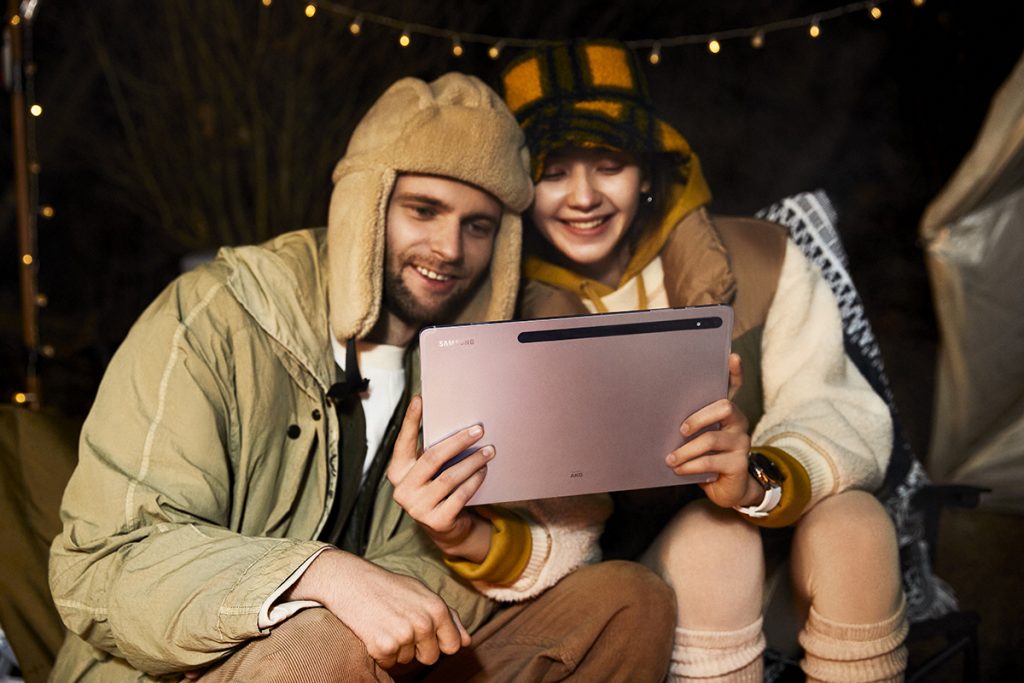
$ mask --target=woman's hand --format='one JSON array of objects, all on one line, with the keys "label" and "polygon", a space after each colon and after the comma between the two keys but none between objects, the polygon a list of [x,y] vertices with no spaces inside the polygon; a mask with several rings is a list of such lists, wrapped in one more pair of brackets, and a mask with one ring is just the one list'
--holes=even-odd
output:
[{"label": "woman's hand", "polygon": [[729,384],[727,396],[729,400],[733,399],[742,386],[743,380],[743,374],[741,358],[738,353],[730,353],[728,360],[729,372]]},{"label": "woman's hand", "polygon": [[737,405],[731,400],[742,385],[742,366],[738,354],[731,354],[729,360],[729,398],[717,401],[699,410],[685,419],[680,427],[680,433],[689,440],[666,457],[666,462],[679,476],[714,472],[718,477],[713,481],[699,484],[712,501],[722,507],[757,505],[764,497],[764,488],[748,474],[748,455],[750,450],[749,421]]},{"label": "woman's hand", "polygon": [[422,415],[422,398],[413,396],[396,441],[387,475],[394,488],[393,499],[411,516],[446,555],[479,563],[484,560],[490,548],[491,522],[465,506],[481,485],[486,474],[486,464],[496,454],[492,445],[486,445],[438,474],[444,464],[479,441],[483,435],[482,426],[476,425],[458,432],[420,453],[417,444]]}]

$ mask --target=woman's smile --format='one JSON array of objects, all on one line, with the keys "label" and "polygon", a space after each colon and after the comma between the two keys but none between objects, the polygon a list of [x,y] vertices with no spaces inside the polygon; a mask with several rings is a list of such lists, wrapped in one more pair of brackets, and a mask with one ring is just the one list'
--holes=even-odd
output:
[{"label": "woman's smile", "polygon": [[535,201],[530,215],[538,232],[581,274],[615,287],[628,261],[629,244],[625,237],[634,222],[640,202],[640,193],[646,191],[648,185],[633,155],[611,150],[569,147],[548,155],[542,176],[536,187]]}]

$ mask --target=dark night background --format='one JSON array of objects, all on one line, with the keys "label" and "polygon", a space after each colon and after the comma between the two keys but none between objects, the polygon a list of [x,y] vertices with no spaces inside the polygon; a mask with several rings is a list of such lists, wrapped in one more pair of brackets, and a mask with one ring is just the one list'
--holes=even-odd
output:
[{"label": "dark night background", "polygon": [[[451,68],[474,73],[492,82],[514,48],[495,61],[469,41],[463,58],[451,57],[447,40],[414,34],[410,48],[398,47],[396,30],[367,22],[358,38],[348,32],[348,19],[324,7],[308,20],[299,1],[187,0],[135,3],[111,0],[40,2],[32,32],[36,99],[45,109],[35,122],[39,204],[54,206],[54,218],[39,220],[39,283],[49,302],[40,312],[41,341],[54,349],[39,365],[46,404],[76,416],[85,413],[105,364],[140,311],[177,272],[182,255],[222,244],[259,241],[279,232],[325,222],[331,168],[358,118],[388,84],[406,74],[430,79]],[[809,38],[806,26],[768,34],[761,50],[744,39],[725,41],[718,56],[699,45],[663,49],[662,63],[645,69],[659,108],[700,154],[718,213],[750,213],[788,194],[822,187],[835,203],[852,268],[882,346],[899,404],[918,452],[926,450],[936,329],[917,225],[924,208],[942,187],[974,140],[992,95],[1021,54],[1022,3],[929,0],[920,8],[905,0],[882,3],[883,18],[874,22],[862,11],[824,22],[819,40]],[[708,33],[810,15],[842,4],[832,1],[653,2],[610,3],[599,10],[585,2],[360,1],[357,9],[411,22],[490,35],[526,38],[613,37],[627,40]],[[0,397],[22,389],[25,356],[20,336],[13,184],[10,165],[4,165],[0,268]],[[4,129],[10,131],[9,107],[4,107]]]},{"label": "dark night background", "polygon": [[[46,406],[77,417],[85,414],[108,359],[142,309],[178,271],[183,255],[225,244],[259,241],[282,231],[325,223],[332,165],[342,154],[350,131],[369,105],[392,81],[407,74],[429,79],[456,68],[495,83],[499,67],[517,51],[509,47],[497,62],[469,41],[463,58],[451,57],[448,40],[414,34],[410,48],[397,46],[398,30],[365,22],[358,38],[348,33],[348,20],[323,5],[312,20],[303,16],[304,1],[274,0],[268,9],[258,0],[165,0],[145,3],[109,0],[40,0],[32,30],[35,94],[45,113],[35,121],[39,204],[54,206],[54,218],[38,220],[38,283],[49,303],[39,311],[40,340],[54,351],[39,364]],[[874,326],[911,441],[922,458],[927,450],[937,331],[917,226],[922,214],[972,145],[993,95],[1023,53],[1024,2],[928,0],[919,8],[909,0],[889,0],[877,22],[860,11],[823,23],[821,38],[810,39],[806,26],[768,34],[760,50],[744,39],[723,42],[722,53],[713,56],[703,45],[663,48],[661,64],[645,68],[660,113],[686,136],[702,161],[718,213],[749,214],[793,192],[824,188],[835,205],[853,273]],[[627,40],[710,33],[824,12],[843,4],[841,0],[653,1],[590,3],[580,0],[511,2],[351,0],[348,5],[403,21],[467,32],[522,38],[612,37]],[[0,398],[23,388],[25,360],[20,331],[17,245],[12,167],[0,168]],[[10,105],[3,107],[1,150],[11,159]]]}]

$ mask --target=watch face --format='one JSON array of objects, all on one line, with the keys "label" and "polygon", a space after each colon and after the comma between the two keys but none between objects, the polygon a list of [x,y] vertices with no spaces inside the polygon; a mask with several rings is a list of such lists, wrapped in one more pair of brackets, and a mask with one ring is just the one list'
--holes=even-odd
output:
[{"label": "watch face", "polygon": [[[761,453],[754,452],[750,454],[750,465],[753,476],[761,482],[767,488],[774,485],[780,485],[785,480],[785,476],[771,459]],[[755,472],[752,470],[760,470],[760,472]]]}]

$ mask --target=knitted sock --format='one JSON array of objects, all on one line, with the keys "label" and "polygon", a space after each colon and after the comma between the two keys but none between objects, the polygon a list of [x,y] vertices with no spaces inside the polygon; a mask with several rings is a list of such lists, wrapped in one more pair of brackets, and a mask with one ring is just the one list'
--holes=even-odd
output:
[{"label": "knitted sock", "polygon": [[761,683],[763,679],[763,663],[762,654],[765,648],[765,640],[762,630],[763,619],[759,617],[755,622],[734,631],[714,631],[685,629],[677,627],[668,680],[672,683],[682,683],[688,681],[699,681],[703,683]]},{"label": "knitted sock", "polygon": [[809,681],[826,681],[832,683],[862,683],[884,681],[902,681],[907,664],[907,649],[903,644],[909,627],[906,617],[906,604],[905,599],[895,614],[880,622],[872,624],[846,624],[830,620],[820,615],[812,605],[805,627],[798,636],[805,653],[801,666]]}]

